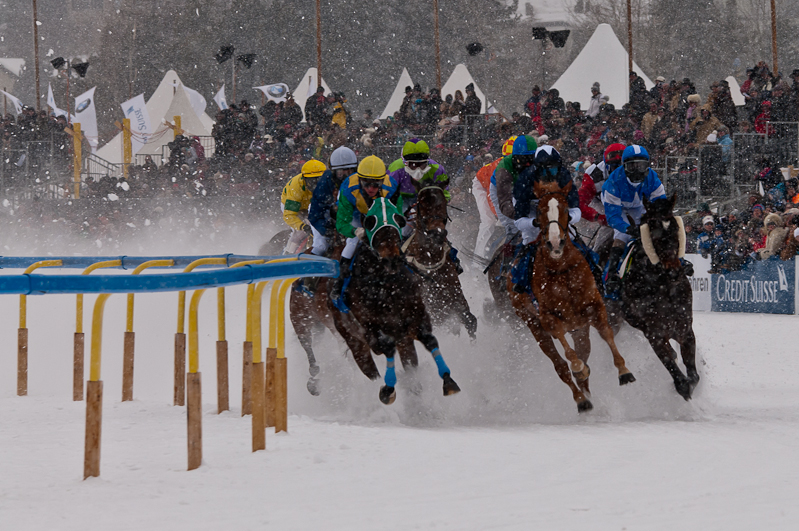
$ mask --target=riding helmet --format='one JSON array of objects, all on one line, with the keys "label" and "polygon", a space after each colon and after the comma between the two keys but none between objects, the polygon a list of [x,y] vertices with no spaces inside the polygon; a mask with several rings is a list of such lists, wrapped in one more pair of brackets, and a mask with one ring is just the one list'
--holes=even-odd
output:
[{"label": "riding helmet", "polygon": [[517,137],[518,136],[514,135],[509,138],[502,146],[501,151],[502,156],[507,156],[512,154],[513,144]]},{"label": "riding helmet", "polygon": [[357,172],[360,178],[377,180],[382,179],[386,176],[386,167],[383,161],[378,156],[370,155],[362,160],[358,166]]},{"label": "riding helmet", "polygon": [[301,171],[304,178],[316,178],[321,177],[326,170],[326,166],[320,161],[312,159],[303,164]]},{"label": "riding helmet", "polygon": [[356,168],[358,164],[357,157],[353,150],[345,146],[341,146],[332,152],[330,159],[330,169],[333,170],[349,168]]},{"label": "riding helmet", "polygon": [[625,148],[622,155],[622,163],[635,159],[641,159],[649,161],[650,157],[648,151],[642,146],[633,144]]},{"label": "riding helmet", "polygon": [[529,135],[519,135],[513,143],[512,152],[511,154],[513,167],[516,172],[521,171],[525,168],[530,166],[534,163],[535,153],[538,146],[535,139]]},{"label": "riding helmet", "polygon": [[403,161],[424,161],[429,159],[430,149],[426,141],[414,138],[406,142],[403,147],[402,154]]},{"label": "riding helmet", "polygon": [[[625,145],[620,143],[613,143],[608,146],[605,150],[603,156],[603,160],[606,165],[616,160],[616,165],[617,167],[622,156],[619,154],[625,150]],[[618,155],[615,153],[619,153]]]},{"label": "riding helmet", "polygon": [[629,181],[636,184],[640,183],[644,181],[649,172],[649,162],[650,158],[646,149],[638,145],[632,145],[625,148],[622,157],[622,161],[624,168],[624,172]]},{"label": "riding helmet", "polygon": [[558,173],[562,164],[562,160],[558,151],[553,147],[549,145],[543,145],[536,150],[534,161],[540,173],[547,177],[555,177]]}]

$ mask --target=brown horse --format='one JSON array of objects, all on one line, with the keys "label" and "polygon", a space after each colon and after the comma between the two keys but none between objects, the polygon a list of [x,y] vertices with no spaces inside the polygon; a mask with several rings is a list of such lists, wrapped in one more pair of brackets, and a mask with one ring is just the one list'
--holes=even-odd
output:
[{"label": "brown horse", "polygon": [[476,338],[477,319],[471,312],[460,283],[456,265],[450,257],[450,246],[447,240],[447,200],[443,190],[436,186],[429,186],[421,189],[417,196],[415,230],[402,247],[407,260],[413,268],[421,273],[423,298],[434,325],[439,326],[455,314],[461,321],[472,339]]},{"label": "brown horse", "polygon": [[569,215],[566,198],[573,184],[569,182],[562,190],[556,182],[535,182],[534,187],[535,195],[539,198],[538,221],[544,242],[538,247],[532,277],[532,288],[539,305],[539,318],[543,329],[561,343],[577,382],[587,382],[590,372],[587,362],[588,352],[582,359],[568,343],[565,336],[567,331],[580,331],[586,344],[588,340],[588,326],[593,326],[611,349],[614,364],[618,371],[620,386],[636,381],[633,375],[628,369],[616,346],[602,297],[596,285],[591,269],[582,254],[572,242],[567,228]]},{"label": "brown horse", "polygon": [[[433,357],[443,382],[443,392],[445,396],[460,392],[439,350],[438,342],[433,334],[431,321],[422,300],[421,289],[417,276],[409,271],[402,257],[399,231],[389,225],[376,229],[370,245],[362,244],[353,259],[351,279],[347,291],[350,311],[346,313],[334,311],[333,316],[336,328],[348,344],[356,362],[363,373],[372,380],[378,379],[380,375],[371,353],[386,355],[387,362],[385,385],[380,389],[379,398],[385,404],[392,404],[396,397],[395,384],[394,354],[398,351],[404,369],[419,365],[413,340],[419,340]],[[373,230],[377,221],[374,215],[367,215],[363,223],[367,231]],[[390,206],[396,213],[396,208],[387,199],[382,198],[374,203],[379,206]],[[398,215],[403,225],[405,219]]]},{"label": "brown horse", "polygon": [[[623,279],[621,292],[622,310],[624,317],[630,325],[642,331],[660,360],[672,376],[676,390],[685,400],[689,400],[700,379],[695,360],[696,341],[692,325],[692,290],[680,259],[685,251],[685,235],[682,219],[672,214],[676,196],[669,199],[659,199],[651,203],[644,200],[646,211],[641,220],[641,239],[634,245],[629,268]],[[680,344],[680,353],[688,375],[683,374],[676,362],[677,355],[669,342],[672,338]]]}]

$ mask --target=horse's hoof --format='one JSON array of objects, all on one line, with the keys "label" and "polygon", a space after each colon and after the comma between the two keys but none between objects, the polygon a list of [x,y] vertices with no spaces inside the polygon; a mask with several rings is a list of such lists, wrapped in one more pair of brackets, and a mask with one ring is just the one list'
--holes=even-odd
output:
[{"label": "horse's hoof", "polygon": [[310,394],[314,396],[319,396],[320,392],[318,386],[318,380],[314,378],[310,378],[307,382],[307,388]]},{"label": "horse's hoof", "polygon": [[445,373],[443,376],[443,395],[446,396],[457,394],[461,391],[459,387],[455,381],[451,378],[450,373]]},{"label": "horse's hoof", "polygon": [[580,372],[572,372],[573,375],[578,382],[584,381],[588,379],[590,375],[590,367],[584,362],[584,369]]},{"label": "horse's hoof", "polygon": [[590,400],[585,400],[577,404],[578,412],[578,413],[582,413],[590,411],[594,408]]},{"label": "horse's hoof", "polygon": [[394,387],[386,386],[382,386],[379,393],[379,398],[382,403],[386,405],[392,405],[396,398],[396,392]]},{"label": "horse's hoof", "polygon": [[629,372],[619,376],[619,386],[624,385],[635,382],[637,380],[631,372]]},{"label": "horse's hoof", "polygon": [[692,393],[692,387],[690,381],[687,379],[682,379],[675,382],[675,387],[677,392],[681,396],[687,401],[691,399]]},{"label": "horse's hoof", "polygon": [[320,367],[317,365],[311,365],[313,366],[309,366],[309,372],[311,377],[316,377],[320,372]]}]

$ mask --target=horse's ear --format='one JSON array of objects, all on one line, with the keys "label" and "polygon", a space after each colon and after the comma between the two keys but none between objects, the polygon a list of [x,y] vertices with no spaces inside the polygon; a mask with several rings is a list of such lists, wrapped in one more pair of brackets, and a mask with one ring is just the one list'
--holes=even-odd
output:
[{"label": "horse's ear", "polygon": [[571,180],[570,179],[566,186],[563,187],[563,192],[568,195],[572,189],[574,185],[574,182]]},{"label": "horse's ear", "polygon": [[670,208],[669,211],[672,212],[673,212],[676,202],[676,191],[675,194],[674,192],[669,200],[670,204]]},{"label": "horse's ear", "polygon": [[404,228],[406,224],[406,220],[404,216],[397,214],[393,214],[393,218],[395,222],[400,228]]},{"label": "horse's ear", "polygon": [[539,180],[535,180],[533,183],[533,190],[536,196],[539,197],[541,196],[541,190],[542,186]]},{"label": "horse's ear", "polygon": [[368,231],[372,231],[375,227],[377,223],[377,216],[373,215],[371,215],[366,217],[363,221],[363,227]]}]

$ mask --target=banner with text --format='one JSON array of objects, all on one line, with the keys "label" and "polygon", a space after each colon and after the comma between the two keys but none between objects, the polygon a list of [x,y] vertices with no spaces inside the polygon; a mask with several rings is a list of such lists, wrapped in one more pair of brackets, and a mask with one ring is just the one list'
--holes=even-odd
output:
[{"label": "banner with text", "polygon": [[132,152],[134,156],[146,143],[152,131],[149,114],[145,102],[143,93],[121,104],[125,117],[130,119],[132,137],[131,135]]},{"label": "banner with text", "polygon": [[776,259],[752,262],[746,269],[729,273],[712,275],[712,312],[736,312],[790,314],[795,314],[795,290],[796,264],[795,260],[783,261]]},{"label": "banner with text", "polygon": [[711,262],[710,258],[704,258],[698,254],[691,254],[684,257],[692,263],[694,271],[694,275],[688,278],[692,288],[693,298],[693,310],[711,312],[711,274],[708,272],[711,267]]}]

